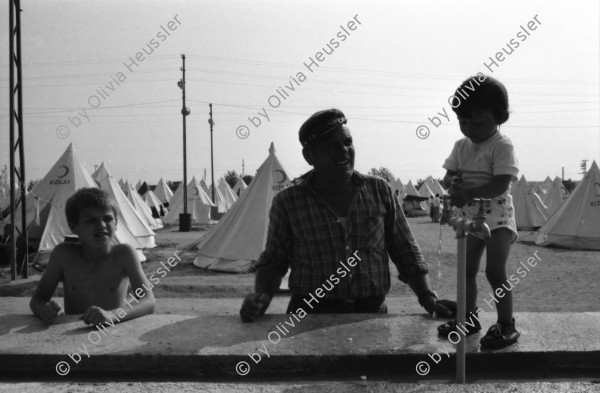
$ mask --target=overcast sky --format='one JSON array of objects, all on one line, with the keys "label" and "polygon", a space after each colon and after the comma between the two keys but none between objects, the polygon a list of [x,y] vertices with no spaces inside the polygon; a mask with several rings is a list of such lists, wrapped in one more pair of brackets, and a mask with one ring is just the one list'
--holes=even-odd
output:
[{"label": "overcast sky", "polygon": [[[207,103],[213,103],[215,176],[220,178],[228,169],[241,172],[244,159],[246,174],[253,174],[267,156],[270,142],[275,142],[276,153],[291,178],[308,170],[296,135],[302,122],[315,111],[336,106],[346,113],[355,142],[357,170],[365,172],[371,167],[387,167],[403,181],[445,174],[442,165],[456,140],[462,136],[447,100],[462,80],[480,71],[498,78],[508,89],[512,117],[501,129],[514,143],[521,171],[531,181],[559,175],[564,166],[566,178],[580,179],[580,159],[596,160],[600,158],[599,1],[358,1],[22,1],[22,29],[26,162],[28,179],[42,178],[71,142],[91,173],[103,160],[114,176],[136,182],[139,178],[154,185],[161,176],[168,180],[182,179],[182,140],[181,91],[176,85],[181,76],[181,53],[186,53],[186,102],[192,113],[187,118],[188,176],[210,174],[210,138]],[[0,166],[8,165],[8,28],[0,28],[0,90]],[[512,40],[520,45],[488,68],[492,60]],[[0,8],[2,26],[8,26],[8,2]],[[429,137],[419,139],[416,130],[421,124],[429,127]],[[250,128],[245,140],[235,134],[240,125]],[[324,47],[329,53],[317,60],[315,55]],[[437,115],[439,128],[427,120]],[[262,120],[257,128],[248,117]]]}]

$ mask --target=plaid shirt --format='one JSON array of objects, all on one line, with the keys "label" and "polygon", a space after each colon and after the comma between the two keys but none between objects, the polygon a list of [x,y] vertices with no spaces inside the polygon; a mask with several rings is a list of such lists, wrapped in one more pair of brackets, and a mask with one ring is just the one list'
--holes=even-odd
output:
[{"label": "plaid shirt", "polygon": [[[385,180],[375,177],[363,175],[355,171],[352,177],[355,189],[348,216],[348,227],[346,232],[342,223],[332,210],[314,190],[313,184],[313,170],[296,180],[296,184],[282,191],[273,198],[266,246],[256,266],[270,265],[278,269],[283,276],[291,265],[289,286],[292,293],[306,295],[325,284],[328,290],[325,298],[359,298],[388,294],[391,285],[388,253],[398,270],[400,280],[406,282],[414,274],[428,272],[428,266],[410,229],[398,200]],[[347,262],[354,252],[360,259],[355,267],[350,267]],[[348,274],[340,275],[342,270],[346,271],[341,262],[351,270]]]}]

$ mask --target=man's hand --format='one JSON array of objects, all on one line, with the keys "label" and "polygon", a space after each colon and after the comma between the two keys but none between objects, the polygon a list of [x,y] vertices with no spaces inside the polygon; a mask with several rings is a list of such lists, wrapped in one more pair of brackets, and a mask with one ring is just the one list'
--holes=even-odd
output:
[{"label": "man's hand", "polygon": [[433,314],[434,312],[439,316],[445,318],[452,318],[456,316],[456,302],[444,299],[438,300],[436,296],[432,293],[431,295],[424,296],[419,302],[426,310],[429,314]]},{"label": "man's hand", "polygon": [[79,317],[79,319],[83,320],[86,324],[97,325],[108,321],[112,322],[112,313],[106,311],[99,307],[95,306],[91,306],[86,310],[84,314]]},{"label": "man's hand", "polygon": [[48,323],[53,323],[54,319],[60,316],[65,315],[64,311],[58,303],[52,300],[41,307],[40,307],[37,313],[37,316],[44,321]]},{"label": "man's hand", "polygon": [[262,293],[257,293],[253,294],[249,294],[244,300],[240,312],[241,319],[245,322],[251,322],[255,320],[259,317],[263,315],[269,306],[272,299],[268,294]]}]

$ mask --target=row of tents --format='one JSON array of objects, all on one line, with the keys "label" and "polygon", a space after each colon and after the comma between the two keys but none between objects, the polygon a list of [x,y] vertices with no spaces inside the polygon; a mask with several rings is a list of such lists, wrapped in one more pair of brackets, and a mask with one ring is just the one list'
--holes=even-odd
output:
[{"label": "row of tents", "polygon": [[[140,215],[139,210],[149,206],[136,190],[125,182],[125,190],[114,179],[106,167],[90,176],[70,145],[67,150],[43,179],[30,192],[27,199],[30,241],[37,241],[39,251],[49,251],[69,234],[63,207],[66,200],[76,189],[83,187],[101,187],[112,193],[122,211],[119,220],[128,223],[118,227],[116,241],[133,244],[144,259],[141,249],[154,247],[154,230],[160,228],[160,221],[177,220],[183,199],[183,184],[170,197],[162,179],[155,189],[161,197],[148,189],[143,196],[152,195],[163,205],[169,203],[168,213],[159,219],[147,211]],[[186,250],[196,254],[193,263],[196,267],[229,272],[247,272],[263,250],[266,240],[269,212],[273,197],[292,183],[281,163],[275,154],[275,146],[271,144],[268,157],[260,167],[251,183],[245,190],[232,190],[234,195],[240,191],[239,199],[229,201],[229,209],[216,225],[200,239],[187,246]],[[589,172],[568,197],[559,179],[540,187],[545,191],[541,197],[523,177],[513,185],[512,193],[517,213],[517,225],[522,229],[539,229],[538,244],[590,249],[600,249],[600,173],[595,161]],[[216,205],[209,197],[212,191],[203,180],[192,179],[188,184],[188,211],[193,211],[196,223],[211,222],[210,211]],[[420,207],[432,195],[447,193],[435,179],[428,177],[418,191],[410,181],[405,187],[398,179],[390,185],[396,194],[405,201],[411,196],[418,198]],[[227,195],[222,195],[222,200],[227,208]],[[555,210],[553,214],[549,214],[550,205]]]},{"label": "row of tents", "polygon": [[[182,184],[173,194],[162,178],[155,189],[156,194],[146,186],[143,195],[128,182],[116,181],[107,166],[103,163],[90,175],[82,161],[77,156],[71,144],[51,168],[41,181],[36,182],[26,196],[27,228],[29,249],[37,251],[36,261],[41,263],[48,258],[50,253],[56,245],[73,236],[68,226],[64,210],[67,199],[79,188],[98,187],[108,192],[117,204],[119,209],[117,230],[115,236],[115,243],[128,243],[136,248],[140,260],[146,261],[142,249],[155,247],[155,230],[163,228],[163,223],[176,224],[183,209],[183,191]],[[209,190],[204,181],[198,182],[194,177],[188,185],[188,209],[193,211],[198,223],[211,223],[211,208],[215,205],[205,192]],[[224,212],[231,208],[237,199],[236,194],[223,179],[215,190],[222,199],[222,208]],[[246,183],[237,187],[242,195]],[[146,183],[140,183],[140,191]],[[165,205],[171,206],[168,210]]]},{"label": "row of tents", "polygon": [[[577,249],[589,249],[600,250],[600,172],[595,161],[582,180],[577,185],[570,195],[559,177],[552,180],[549,176],[541,183],[529,183],[524,176],[511,185],[510,193],[513,199],[517,229],[523,233],[521,237],[524,241],[532,241],[539,245],[548,246],[556,246]],[[405,185],[398,179],[390,183],[391,187],[403,201],[405,212],[413,209],[428,210],[427,200],[432,196],[448,194],[438,181],[429,176],[417,190],[410,181]]]}]

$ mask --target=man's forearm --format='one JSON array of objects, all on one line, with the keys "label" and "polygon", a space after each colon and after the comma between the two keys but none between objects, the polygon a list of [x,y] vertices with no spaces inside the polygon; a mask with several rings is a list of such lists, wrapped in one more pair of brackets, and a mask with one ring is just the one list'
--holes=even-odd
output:
[{"label": "man's forearm", "polygon": [[431,291],[430,286],[430,282],[429,277],[427,273],[419,273],[421,274],[416,274],[409,278],[408,283],[411,288],[415,294],[419,297],[427,291]]},{"label": "man's forearm", "polygon": [[258,268],[256,273],[255,284],[255,293],[266,293],[272,298],[276,292],[279,288],[283,277],[277,269],[271,266],[262,265]]}]

